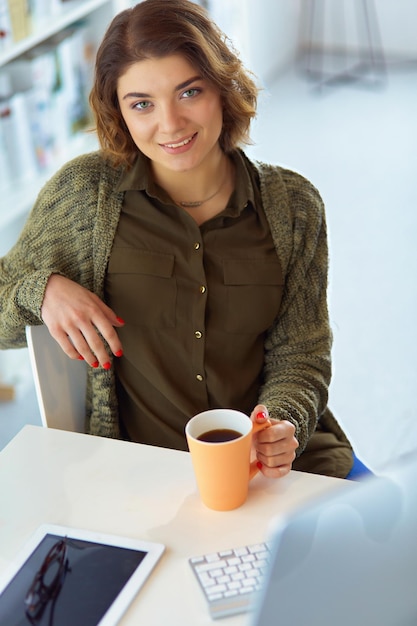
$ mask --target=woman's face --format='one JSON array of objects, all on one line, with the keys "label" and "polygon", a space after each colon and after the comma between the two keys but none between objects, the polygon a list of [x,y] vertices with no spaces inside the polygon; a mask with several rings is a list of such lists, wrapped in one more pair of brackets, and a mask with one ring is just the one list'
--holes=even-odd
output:
[{"label": "woman's face", "polygon": [[155,173],[160,172],[166,176],[168,172],[189,172],[210,162],[210,158],[219,154],[220,148],[218,141],[222,130],[223,117],[220,94],[217,89],[199,75],[198,71],[182,55],[174,55],[161,58],[152,58],[135,63],[118,79],[117,94],[121,112],[132,138],[139,150],[152,160]]}]

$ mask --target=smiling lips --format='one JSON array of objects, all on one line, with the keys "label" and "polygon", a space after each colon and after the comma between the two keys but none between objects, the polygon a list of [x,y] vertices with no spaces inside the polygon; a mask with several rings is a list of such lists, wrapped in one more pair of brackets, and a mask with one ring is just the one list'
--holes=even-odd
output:
[{"label": "smiling lips", "polygon": [[183,150],[181,149],[187,148],[192,141],[196,138],[197,134],[198,133],[194,133],[192,136],[185,139],[176,143],[172,143],[160,144],[162,148],[163,148],[171,152],[178,152]]}]

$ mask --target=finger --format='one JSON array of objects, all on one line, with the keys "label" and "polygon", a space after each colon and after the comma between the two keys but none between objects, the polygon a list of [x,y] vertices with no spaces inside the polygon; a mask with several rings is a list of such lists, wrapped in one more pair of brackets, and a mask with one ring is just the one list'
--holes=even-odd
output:
[{"label": "finger", "polygon": [[78,350],[74,345],[70,338],[65,332],[61,331],[52,331],[48,328],[49,331],[54,340],[56,341],[66,355],[71,359],[83,359],[83,358]]},{"label": "finger", "polygon": [[117,333],[111,325],[105,326],[106,330],[101,332],[91,323],[83,325],[81,329],[76,327],[68,331],[67,334],[60,333],[58,341],[66,354],[71,358],[82,358],[91,366],[95,368],[99,366],[110,369],[111,363],[106,346],[102,338],[103,335],[115,356],[120,357],[123,355],[123,349]]},{"label": "finger", "polygon": [[100,310],[104,315],[104,316],[109,322],[113,326],[118,327],[122,327],[126,322],[119,316],[107,305],[99,298],[94,294],[97,303]]},{"label": "finger", "polygon": [[295,426],[291,423],[284,420],[280,421],[276,420],[271,420],[273,423],[271,427],[259,432],[257,440],[260,444],[273,444],[281,442],[285,442],[285,440],[291,440],[295,435]]},{"label": "finger", "polygon": [[296,451],[299,445],[298,440],[294,437],[270,443],[256,442],[255,450],[257,458],[262,462],[270,467],[277,466],[293,462],[296,455]]},{"label": "finger", "polygon": [[278,478],[284,476],[289,473],[296,455],[295,452],[290,450],[283,454],[279,455],[275,455],[271,457],[265,456],[261,453],[257,453],[258,467],[265,477]]},{"label": "finger", "polygon": [[276,468],[289,465],[291,466],[296,456],[295,449],[287,449],[281,453],[277,453],[272,455],[266,455],[261,452],[257,451],[257,458],[262,464],[264,466],[268,468]]},{"label": "finger", "polygon": [[[112,353],[117,357],[121,357],[123,354],[123,347],[117,332],[113,325],[112,325],[101,320],[96,323],[96,334],[99,333],[104,339],[108,345]],[[103,344],[100,337],[97,335],[100,340],[100,345],[94,337],[93,342],[95,343],[89,344],[102,364],[102,358],[106,358],[102,348]],[[119,327],[123,325],[119,323]],[[98,348],[99,352],[96,351]]]},{"label": "finger", "polygon": [[292,468],[292,464],[288,464],[276,467],[271,468],[259,462],[258,466],[260,471],[265,477],[272,478],[281,478],[289,474]]},{"label": "finger", "polygon": [[123,347],[115,327],[122,327],[125,323],[123,319],[117,316],[112,310],[93,294],[96,306],[89,311],[84,311],[84,319],[78,319],[75,330],[77,331],[73,339],[75,345],[85,360],[95,367],[96,363],[109,370],[111,364],[106,345],[107,344],[113,354],[118,357],[123,356]]},{"label": "finger", "polygon": [[92,317],[92,322],[98,331],[106,341],[111,351],[115,356],[119,357],[123,355],[123,347],[115,328],[119,328],[124,326],[125,322],[121,317],[117,316],[113,310],[100,300],[98,300],[99,304],[99,312],[103,314],[103,316],[97,314]]},{"label": "finger", "polygon": [[252,421],[260,422],[260,423],[268,419],[269,416],[268,411],[266,406],[260,404],[256,406],[255,407],[252,412],[250,417]]},{"label": "finger", "polygon": [[[82,332],[77,328],[75,328],[64,335],[60,333],[60,339],[59,343],[69,357],[73,359],[78,359],[85,360],[87,364],[91,365],[93,367],[99,367],[99,362],[93,349],[89,345]],[[66,348],[69,344],[70,348]],[[104,344],[103,349],[105,353]]]},{"label": "finger", "polygon": [[93,367],[101,366],[105,369],[110,369],[111,365],[111,358],[110,358],[103,338],[94,325],[90,324],[87,327],[77,331],[76,335],[71,337],[73,340],[76,347],[87,362]]}]

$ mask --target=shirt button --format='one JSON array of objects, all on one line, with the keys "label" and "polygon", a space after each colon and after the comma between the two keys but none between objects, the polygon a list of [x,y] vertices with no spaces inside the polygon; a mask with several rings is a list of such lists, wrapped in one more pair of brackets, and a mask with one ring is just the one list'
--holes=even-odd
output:
[{"label": "shirt button", "polygon": [[194,248],[195,250],[199,250],[200,248],[200,244],[201,243],[198,242],[194,243]]},{"label": "shirt button", "polygon": [[201,285],[199,289],[200,293],[203,294],[206,292],[206,287],[203,285]]},{"label": "shirt button", "polygon": [[199,339],[202,337],[202,333],[199,331],[195,331],[195,336],[198,340]]},{"label": "shirt button", "polygon": [[196,377],[197,380],[201,382],[202,380],[203,382],[203,376],[200,374],[199,373]]}]

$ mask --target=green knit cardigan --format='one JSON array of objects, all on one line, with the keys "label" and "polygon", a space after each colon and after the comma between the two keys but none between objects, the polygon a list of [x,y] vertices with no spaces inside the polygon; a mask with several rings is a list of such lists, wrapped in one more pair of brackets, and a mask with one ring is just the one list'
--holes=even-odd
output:
[{"label": "green knit cardigan", "polygon": [[[342,436],[338,424],[326,409],[331,370],[331,332],[328,319],[327,296],[328,251],[324,207],[318,191],[301,175],[277,166],[255,163],[260,179],[262,200],[285,279],[283,298],[279,313],[265,340],[264,380],[258,400],[268,407],[271,417],[290,420],[296,427],[296,436],[300,444],[297,455],[303,451],[320,418],[325,428]],[[123,193],[115,190],[122,171],[112,166],[99,151],[78,157],[61,168],[41,191],[17,243],[0,261],[0,349],[20,348],[26,345],[25,326],[42,323],[41,308],[46,285],[51,273],[59,273],[79,283],[103,299],[105,274],[123,202]],[[86,431],[92,434],[119,438],[118,410],[113,369],[88,369]]]}]

